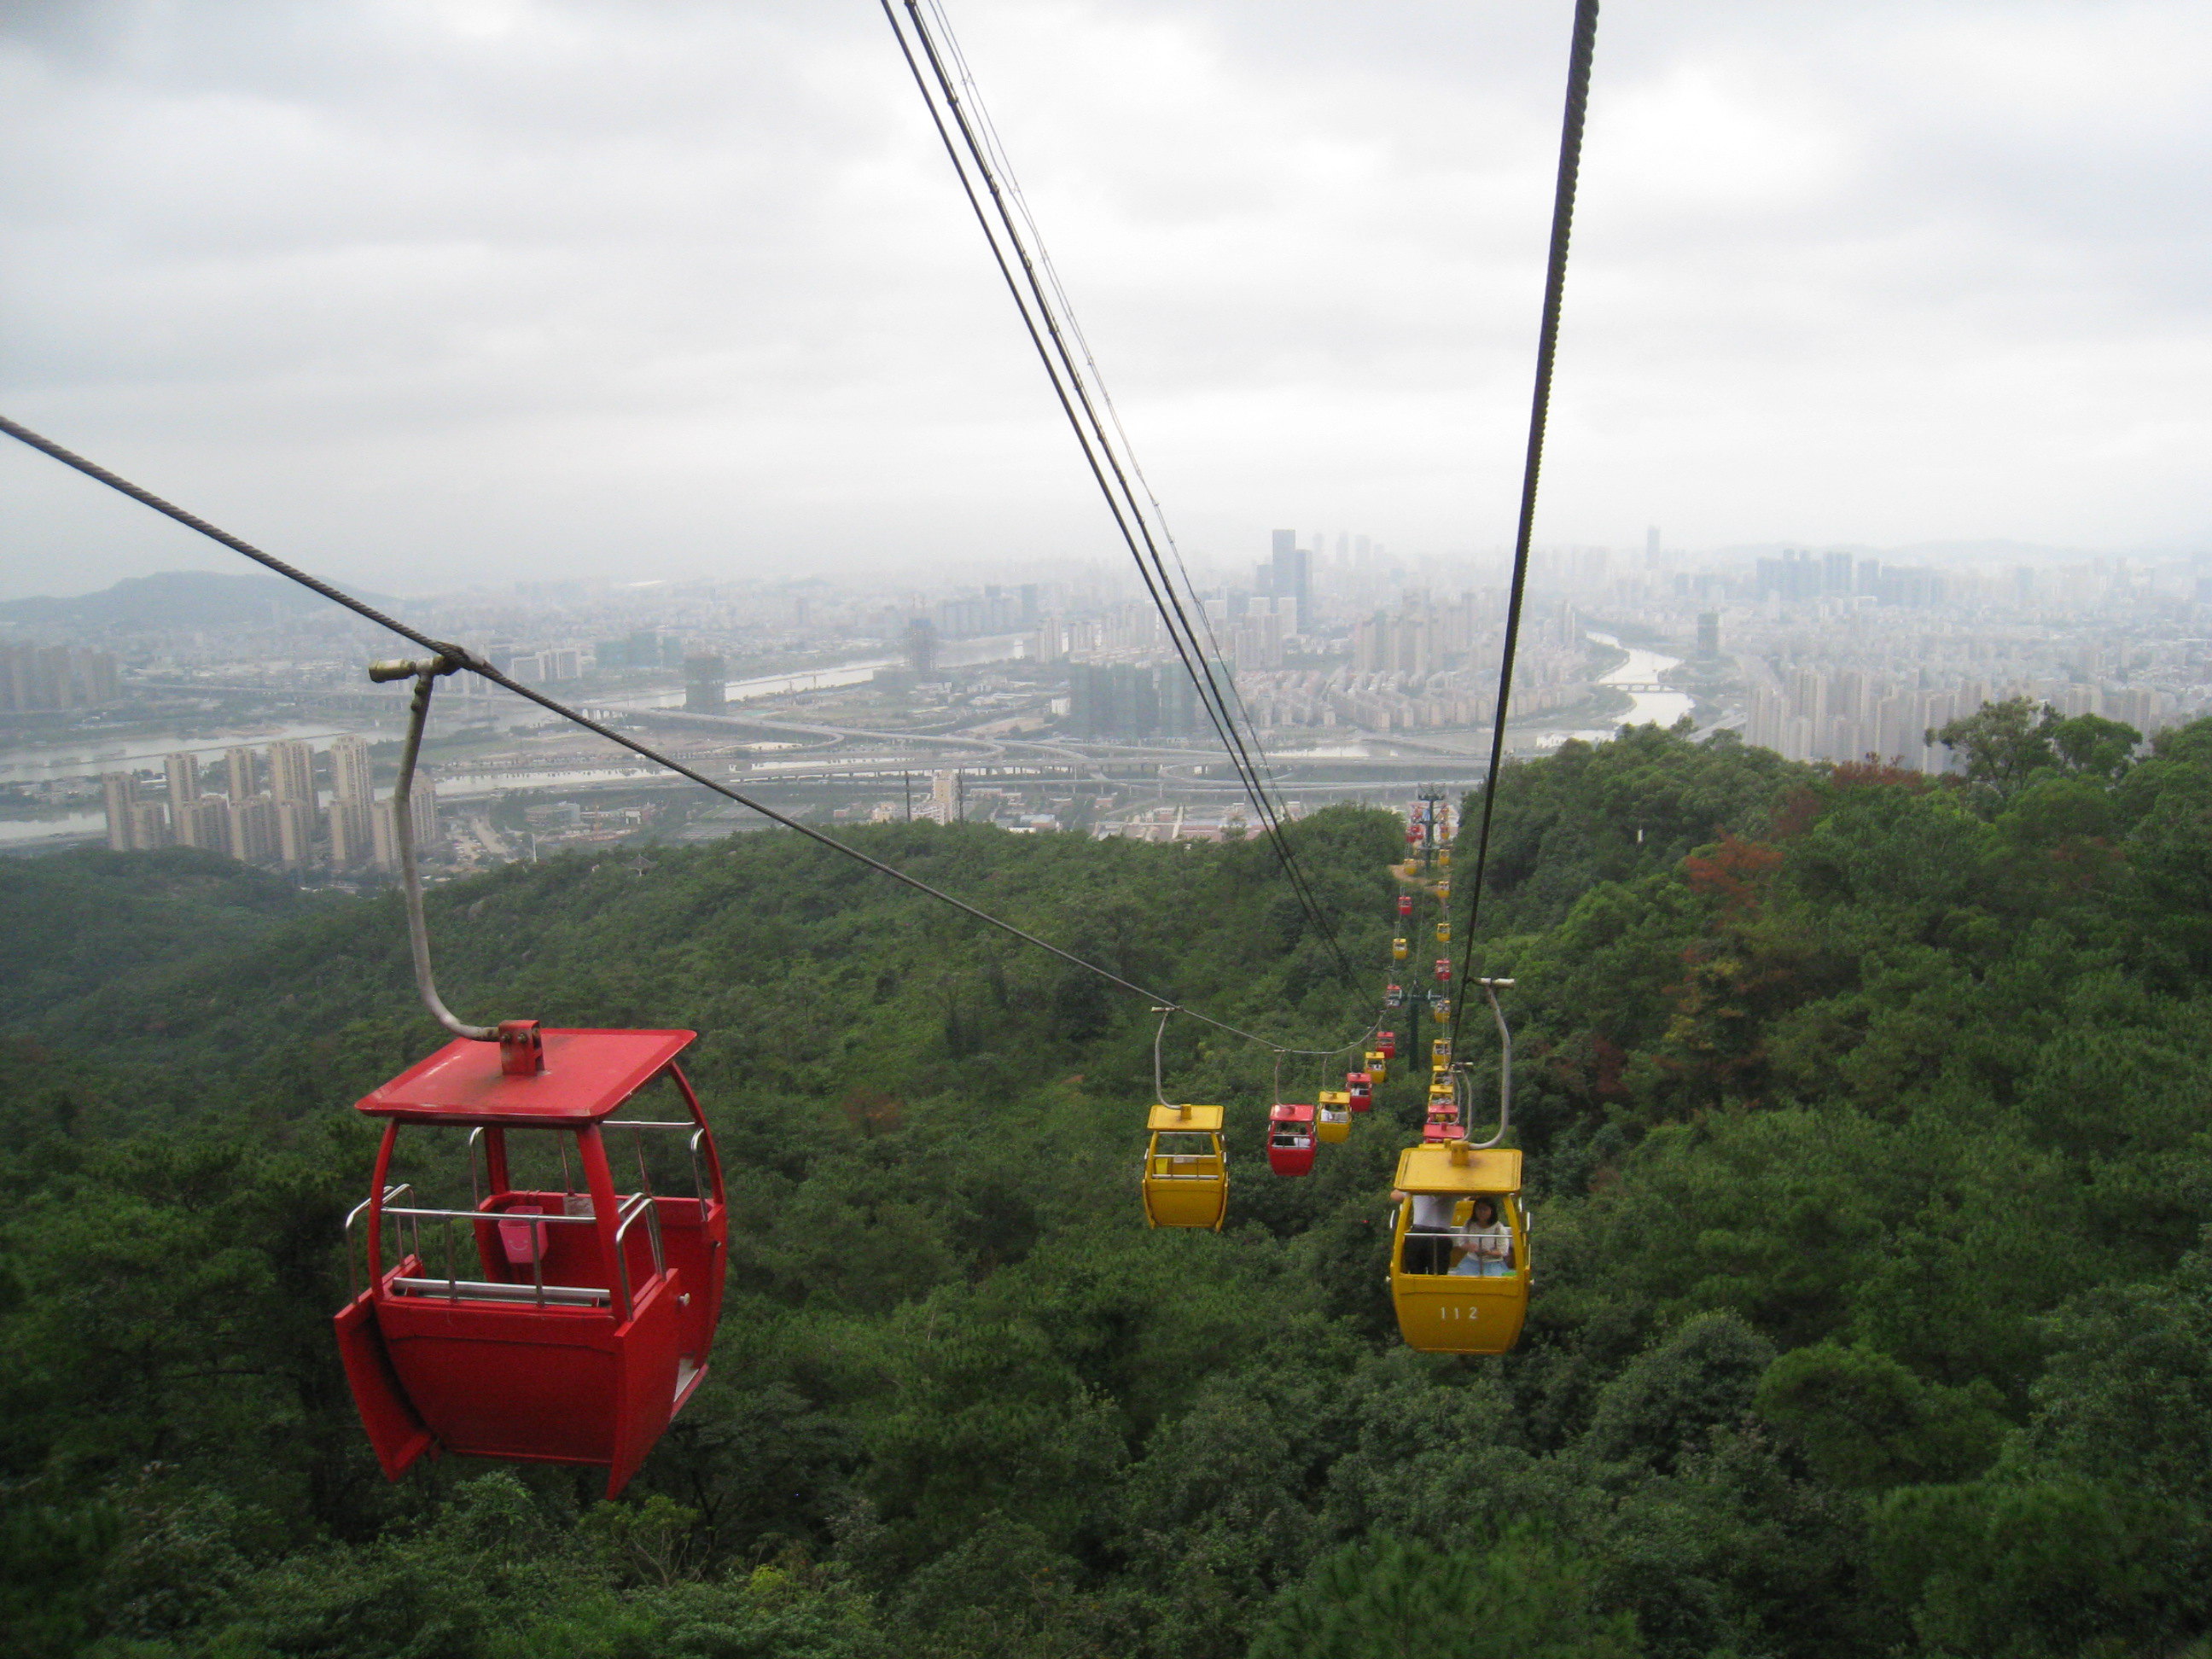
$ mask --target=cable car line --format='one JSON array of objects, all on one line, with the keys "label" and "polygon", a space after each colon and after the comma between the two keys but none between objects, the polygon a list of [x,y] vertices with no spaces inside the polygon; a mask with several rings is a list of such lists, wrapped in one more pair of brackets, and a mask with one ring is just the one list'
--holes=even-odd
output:
[{"label": "cable car line", "polygon": [[[890,0],[878,0],[1028,335],[1158,613],[1304,911],[1335,959],[1340,975],[1349,986],[1358,979],[1285,836],[1261,771],[1238,723],[1243,707],[1232,679],[1225,694],[1161,554],[1151,525],[1128,482],[1128,471],[1107,434],[1038,273],[1038,264],[1016,224],[1000,183],[915,2],[903,0],[908,20],[939,88],[933,97]],[[1001,231],[994,231],[969,175],[970,167],[993,199]],[[1009,247],[1022,268],[1030,294],[1026,299],[1006,257]],[[970,160],[965,163],[945,125],[948,112]]]},{"label": "cable car line", "polygon": [[[1462,986],[1469,981],[1505,736],[1507,715],[1529,562],[1534,508],[1553,379],[1599,6],[1598,0],[1577,0],[1571,43],[1536,366],[1505,630],[1473,877],[1460,976]],[[1455,998],[1451,1030],[1455,1047],[1467,999]]]},{"label": "cable car line", "polygon": [[[980,134],[1006,185],[1006,194],[1029,229],[1035,252],[1035,266],[1056,299],[1066,336],[1072,337],[1091,374],[1092,386],[1117,438],[1129,474],[1140,485],[1163,539],[1173,558],[1185,591],[1196,590],[1163,506],[1151,485],[1120,416],[1118,408],[1028,203],[1007,151],[940,0],[927,1],[967,97],[966,106],[975,112]],[[1222,652],[1210,617],[1201,604],[1196,616],[1205,631],[1208,660],[1222,660]],[[1248,709],[1231,675],[1227,688],[1246,728],[1254,728]],[[1251,743],[1269,777],[1273,774],[1255,734]]]},{"label": "cable car line", "polygon": [[[1266,787],[1238,726],[1237,714],[1242,709],[1241,697],[1233,710],[1234,681],[1226,696],[1214,675],[1212,666],[1162,560],[1150,526],[1129,485],[1123,465],[1108,438],[1081,376],[1068,352],[1065,333],[1039,280],[1037,258],[1031,255],[1008,210],[1006,198],[947,72],[941,58],[913,1],[906,0],[907,9],[949,112],[967,147],[977,174],[992,197],[1008,244],[1023,266],[1032,299],[1025,301],[955,147],[939,111],[887,0],[883,0],[884,9],[936,128],[1022,319],[1109,507],[1176,653],[1206,709],[1208,716],[1285,868],[1296,896],[1337,960],[1340,975],[1351,983],[1354,974],[1319,906],[1310,883],[1281,833],[1279,813],[1267,796]],[[1041,322],[1054,343],[1048,353],[1036,325]],[[1072,320],[1072,307],[1066,307],[1064,290],[1060,290],[1063,307],[1070,310],[1071,330],[1079,335]],[[1115,483],[1109,486],[1103,472],[1111,470]],[[1136,544],[1139,535],[1146,544],[1141,552]],[[1077,416],[1074,404],[1080,404],[1084,415]],[[1085,357],[1097,369],[1085,345]],[[1130,520],[1135,521],[1136,533],[1132,535]],[[1151,558],[1152,569],[1146,569],[1146,555]],[[1024,204],[1022,216],[1030,219]],[[1128,470],[1135,470],[1133,458]],[[1056,275],[1053,285],[1059,290]]]},{"label": "cable car line", "polygon": [[[437,640],[239,538],[1,414],[1,432],[404,639],[570,722],[818,843],[1156,1005],[1167,1003],[1196,1020],[1269,1048],[1282,1048],[1279,1043],[1176,1002],[1165,994],[1144,987],[690,768],[682,762],[515,680],[461,646]],[[1339,1052],[1285,1048],[1282,1051],[1301,1054]]]}]

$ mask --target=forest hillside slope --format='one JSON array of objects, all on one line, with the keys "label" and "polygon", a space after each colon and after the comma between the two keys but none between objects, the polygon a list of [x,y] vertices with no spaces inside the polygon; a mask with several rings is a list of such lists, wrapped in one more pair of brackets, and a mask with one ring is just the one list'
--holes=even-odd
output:
[{"label": "forest hillside slope", "polygon": [[[310,903],[177,854],[68,855],[8,866],[0,981],[18,988],[0,1048],[0,1604],[9,1650],[34,1655],[2034,1655],[2172,1652],[2212,1620],[2212,1170],[2204,1040],[2212,949],[2212,721],[2166,733],[2148,753],[2032,740],[1998,724],[1969,734],[1992,758],[1960,784],[1870,768],[1816,768],[1650,728],[1508,769],[1480,967],[1515,977],[1516,1128],[1534,1194],[1534,1300],[1521,1349],[1493,1361],[1417,1357],[1398,1346],[1382,1284],[1389,1172],[1419,1109],[1403,1076],[1307,1179],[1272,1177],[1259,1151],[1274,1073],[1268,1050],[1177,1020],[1164,1050],[1170,1097],[1224,1102],[1234,1155],[1230,1224],[1219,1236],[1146,1231],[1135,1195],[1153,1028],[1148,1005],[786,834],[657,853],[648,869],[562,859],[451,884],[430,902],[442,989],[464,1017],[696,1029],[696,1079],[731,1171],[732,1287],[710,1379],[617,1505],[569,1471],[441,1462],[386,1486],[354,1424],[327,1324],[347,1291],[337,1224],[367,1191],[370,1139],[349,1103],[440,1039],[411,999],[401,915],[390,898]],[[915,824],[861,830],[870,850],[1147,986],[1292,1048],[1347,1042],[1370,1018],[1391,927],[1392,816],[1340,807],[1296,825],[1301,858],[1368,983],[1345,986],[1259,844],[1170,847]],[[1471,1021],[1462,1046],[1481,1073],[1495,1047]],[[1309,1098],[1323,1074],[1285,1066],[1285,1095]]]}]

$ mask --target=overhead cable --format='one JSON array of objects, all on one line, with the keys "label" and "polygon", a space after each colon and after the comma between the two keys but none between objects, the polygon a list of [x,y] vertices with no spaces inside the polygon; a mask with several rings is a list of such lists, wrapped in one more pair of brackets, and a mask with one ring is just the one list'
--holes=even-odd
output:
[{"label": "overhead cable", "polygon": [[[1047,260],[1041,240],[1034,257],[1010,215],[1006,193],[915,0],[903,3],[941,97],[969,154],[967,165],[954,145],[887,0],[884,11],[1012,298],[1174,647],[1197,691],[1304,910],[1338,958],[1340,971],[1350,976],[1352,969],[1281,832],[1279,817],[1237,724],[1233,678],[1226,695],[1160,556],[1152,527],[1128,482],[1127,469],[1107,435],[1080,372],[1069,352],[1066,334],[1079,331],[1071,320],[1066,331],[1040,280],[1039,265]],[[992,199],[1002,230],[994,232],[967,176],[969,165]],[[1016,283],[998,241],[1001,234],[1023,270],[1028,295]]]},{"label": "overhead cable", "polygon": [[1599,5],[1597,0],[1577,0],[1529,424],[1506,623],[1493,720],[1492,737],[1484,789],[1460,975],[1460,994],[1454,998],[1451,1035],[1455,1051],[1473,965],[1477,922],[1483,893],[1530,554],[1534,509],[1553,373]]},{"label": "overhead cable", "polygon": [[1343,1051],[1292,1048],[1199,1012],[1117,974],[726,786],[644,743],[507,676],[465,647],[432,637],[276,556],[273,556],[4,416],[0,416],[1,432],[379,626],[648,761],[988,925],[1155,1004],[1167,1005],[1207,1025],[1282,1053],[1312,1055]]},{"label": "overhead cable", "polygon": [[[1357,976],[1288,839],[1254,752],[1258,744],[1240,727],[1250,726],[1231,677],[1215,674],[1218,643],[1211,658],[1159,550],[1151,522],[1129,482],[1133,459],[1126,466],[1099,416],[1069,345],[1060,313],[1068,308],[1054,277],[1062,304],[1056,309],[1039,273],[1043,250],[1033,256],[1009,206],[1007,193],[915,0],[902,0],[909,25],[931,71],[927,78],[890,0],[880,4],[1024,327],[1155,609],[1305,914],[1349,984]],[[992,200],[999,227],[995,228],[975,187],[978,180]],[[1018,283],[1012,266],[1018,262],[1024,276]],[[962,139],[956,146],[946,117]]]}]

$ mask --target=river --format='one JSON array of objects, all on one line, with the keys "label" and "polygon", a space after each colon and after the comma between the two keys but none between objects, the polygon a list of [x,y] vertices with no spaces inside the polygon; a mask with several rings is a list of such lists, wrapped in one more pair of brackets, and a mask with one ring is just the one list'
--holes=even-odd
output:
[{"label": "river", "polygon": [[1589,741],[1605,741],[1615,736],[1620,726],[1655,723],[1666,728],[1692,710],[1693,700],[1687,693],[1661,688],[1656,689],[1665,673],[1680,665],[1682,659],[1644,649],[1626,647],[1613,635],[1592,630],[1586,636],[1595,642],[1626,651],[1628,660],[1600,678],[1595,684],[1631,689],[1632,706],[1614,724],[1604,728],[1584,729],[1565,734]]}]

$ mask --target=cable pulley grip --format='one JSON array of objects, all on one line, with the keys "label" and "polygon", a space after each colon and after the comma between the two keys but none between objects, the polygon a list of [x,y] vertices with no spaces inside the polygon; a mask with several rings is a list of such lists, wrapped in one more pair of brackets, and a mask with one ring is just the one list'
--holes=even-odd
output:
[{"label": "cable pulley grip", "polygon": [[386,684],[412,678],[427,677],[435,678],[455,673],[464,664],[458,656],[441,653],[427,660],[386,659],[373,662],[368,665],[368,677],[373,684]]}]

